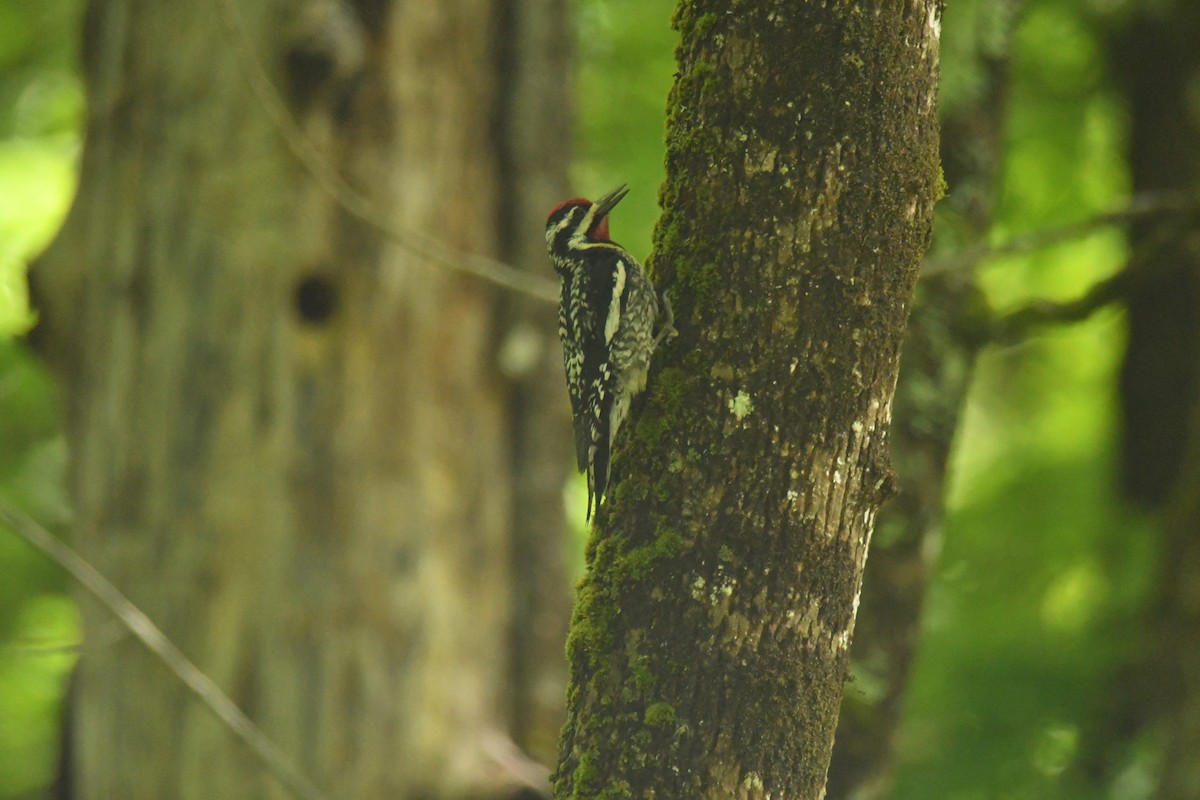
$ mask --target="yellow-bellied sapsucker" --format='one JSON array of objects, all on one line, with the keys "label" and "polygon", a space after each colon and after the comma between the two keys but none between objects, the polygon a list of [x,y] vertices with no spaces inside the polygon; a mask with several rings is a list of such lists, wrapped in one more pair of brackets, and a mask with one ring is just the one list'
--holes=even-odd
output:
[{"label": "yellow-bellied sapsucker", "polygon": [[580,197],[560,203],[547,218],[546,238],[550,256],[561,282],[559,333],[562,341],[568,390],[571,401],[578,469],[587,472],[588,494],[587,518],[603,499],[609,481],[611,450],[618,430],[628,414],[632,398],[644,389],[651,357],[664,336],[674,333],[670,303],[666,302],[667,319],[656,337],[653,329],[660,311],[655,289],[639,262],[609,238],[608,214],[629,191],[624,184],[594,203]]}]

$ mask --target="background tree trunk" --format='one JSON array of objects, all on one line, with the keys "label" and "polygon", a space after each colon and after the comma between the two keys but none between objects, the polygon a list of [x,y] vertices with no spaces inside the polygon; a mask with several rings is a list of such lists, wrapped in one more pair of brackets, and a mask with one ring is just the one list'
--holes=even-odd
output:
[{"label": "background tree trunk", "polygon": [[[547,365],[556,361],[547,324],[526,325],[534,356],[498,370],[499,349],[522,319],[497,288],[430,264],[346,214],[289,152],[241,73],[219,16],[211,6],[96,0],[89,6],[84,57],[90,113],[79,195],[62,235],[35,274],[43,317],[40,341],[67,387],[75,546],[136,602],[321,785],[344,797],[498,797],[522,781],[502,747],[514,719],[524,740],[542,739],[551,713],[531,699],[548,675],[526,629],[542,622],[549,638],[556,627],[552,586],[564,569],[540,548],[550,527],[561,527],[561,484],[569,459],[551,440],[512,440],[533,425],[530,414],[550,414],[568,443],[563,405],[542,400]],[[329,162],[388,217],[471,253],[529,253],[532,245],[509,232],[514,225],[540,239],[539,222],[512,216],[551,204],[563,179],[565,144],[531,141],[499,101],[532,96],[509,77],[539,69],[506,40],[532,18],[545,27],[517,38],[545,63],[560,63],[563,19],[559,4],[486,0],[445,3],[251,3],[244,8],[254,50],[309,138]],[[74,750],[79,797],[281,797],[255,761],[133,641],[101,642],[107,615],[82,597],[85,645],[78,678]],[[529,115],[554,109],[553,131],[563,129],[562,81],[556,93],[522,107]],[[526,566],[549,565],[534,597],[517,594],[515,574]],[[534,147],[547,148],[535,179],[512,199]],[[518,396],[531,402],[514,416]],[[538,462],[537,476],[517,472]]]},{"label": "background tree trunk", "polygon": [[[570,606],[567,549],[573,561],[579,557],[564,536],[563,490],[574,455],[555,311],[541,301],[510,294],[505,317],[508,332],[499,357],[502,370],[516,382],[511,397],[514,490],[512,559],[513,567],[513,734],[518,743],[542,764],[553,764],[563,719],[566,676],[564,650]],[[500,142],[502,186],[511,196],[498,202],[500,249],[505,260],[550,276],[541,224],[551,205],[571,195],[567,180],[572,111],[572,31],[568,5],[562,0],[501,0],[502,22],[497,34],[502,91],[497,101],[505,124]]]},{"label": "background tree trunk", "polygon": [[[1131,669],[1131,684],[1113,695],[1121,704],[1107,733],[1110,747],[1124,748],[1134,730],[1153,730],[1166,742],[1157,798],[1180,800],[1200,796],[1200,640],[1200,430],[1200,252],[1195,215],[1145,220],[1131,227],[1130,249],[1143,277],[1127,299],[1129,331],[1120,384],[1123,420],[1121,466],[1124,490],[1131,499],[1162,513],[1161,571],[1142,626],[1141,661]],[[1190,2],[1169,2],[1152,9],[1139,9],[1112,40],[1113,68],[1126,92],[1130,113],[1130,164],[1135,191],[1195,191],[1200,184],[1200,119],[1196,112],[1195,87],[1200,76],[1200,54],[1194,46],[1200,34],[1200,8]]]},{"label": "background tree trunk", "polygon": [[940,4],[929,0],[863,16],[844,6],[777,1],[746,4],[734,15],[720,2],[681,3],[675,21],[681,35],[677,81],[669,101],[667,176],[653,262],[660,285],[675,294],[679,337],[662,352],[643,406],[619,441],[612,491],[593,532],[568,647],[573,679],[555,789],[557,798],[625,797],[694,798],[817,798],[823,794],[864,561],[875,513],[891,487],[886,444],[897,364],[917,266],[927,244],[938,173],[935,109]]}]

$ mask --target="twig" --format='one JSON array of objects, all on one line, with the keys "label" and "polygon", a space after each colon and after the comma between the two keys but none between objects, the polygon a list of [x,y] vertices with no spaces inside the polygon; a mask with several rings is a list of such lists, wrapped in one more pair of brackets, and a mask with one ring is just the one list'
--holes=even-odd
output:
[{"label": "twig", "polygon": [[552,791],[549,779],[550,769],[546,766],[537,762],[524,752],[507,734],[497,730],[487,730],[482,737],[482,748],[509,781],[523,788],[531,790],[539,797],[550,798]]},{"label": "twig", "polygon": [[119,619],[121,623],[177,677],[255,754],[268,770],[295,796],[304,800],[327,800],[327,796],[299,771],[254,722],[250,720],[222,690],[184,655],[149,618],[81,556],[35,521],[4,502],[0,502],[0,519],[18,535],[65,570]]},{"label": "twig", "polygon": [[1200,200],[1194,194],[1176,191],[1147,192],[1136,195],[1125,206],[1078,221],[1055,227],[1037,230],[1016,236],[999,245],[992,245],[982,242],[941,258],[929,259],[922,268],[922,277],[973,268],[984,262],[1001,257],[1021,255],[1083,237],[1101,228],[1161,214],[1193,212],[1200,210]]},{"label": "twig", "polygon": [[346,211],[374,228],[392,242],[422,259],[469,274],[497,285],[548,302],[558,302],[558,287],[554,280],[535,275],[493,258],[460,251],[416,230],[401,228],[375,207],[373,203],[348,184],[307,138],[284,104],[257,56],[254,44],[246,30],[234,0],[218,0],[219,15],[246,79],[270,122],[302,165],[322,188]]},{"label": "twig", "polygon": [[1063,302],[1037,301],[993,320],[988,330],[988,341],[999,344],[1009,344],[1017,342],[1029,335],[1038,327],[1050,324],[1082,321],[1101,308],[1128,296],[1140,287],[1163,276],[1161,256],[1164,248],[1180,245],[1194,256],[1200,252],[1200,234],[1185,235],[1181,240],[1174,229],[1160,228],[1141,244],[1121,270],[1096,284],[1078,299]]},{"label": "twig", "polygon": [[1086,319],[1097,310],[1118,300],[1127,295],[1130,288],[1143,277],[1144,270],[1132,263],[1120,271],[1096,284],[1080,298],[1063,302],[1037,301],[997,319],[991,324],[989,341],[998,344],[1012,344],[1024,339],[1038,327],[1054,323],[1078,322]]},{"label": "twig", "polygon": [[68,642],[23,642],[19,641],[8,644],[5,648],[20,656],[37,657],[44,657],[66,655],[77,655],[83,650],[79,641]]}]

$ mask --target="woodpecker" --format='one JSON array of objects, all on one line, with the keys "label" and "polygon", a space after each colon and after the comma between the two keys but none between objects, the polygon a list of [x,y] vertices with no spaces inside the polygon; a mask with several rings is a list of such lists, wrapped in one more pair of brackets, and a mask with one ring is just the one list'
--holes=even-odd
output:
[{"label": "woodpecker", "polygon": [[623,184],[594,203],[578,197],[557,205],[547,217],[546,240],[550,256],[561,283],[559,323],[568,391],[571,402],[578,470],[587,473],[588,496],[587,519],[599,507],[609,483],[612,449],[618,430],[628,415],[632,398],[645,388],[650,359],[664,337],[675,334],[669,299],[663,298],[667,316],[657,336],[652,331],[659,314],[659,303],[652,283],[637,260],[609,237],[608,215],[629,191]]}]

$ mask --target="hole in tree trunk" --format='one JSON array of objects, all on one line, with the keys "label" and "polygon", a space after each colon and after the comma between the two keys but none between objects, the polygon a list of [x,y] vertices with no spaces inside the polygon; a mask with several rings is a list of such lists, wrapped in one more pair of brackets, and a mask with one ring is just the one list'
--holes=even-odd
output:
[{"label": "hole in tree trunk", "polygon": [[295,299],[298,316],[304,322],[315,325],[327,322],[337,310],[338,299],[336,288],[327,276],[311,275],[302,280],[297,286]]}]

